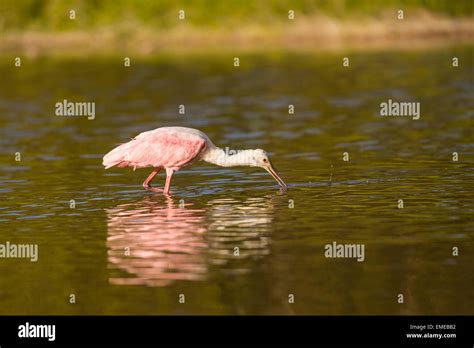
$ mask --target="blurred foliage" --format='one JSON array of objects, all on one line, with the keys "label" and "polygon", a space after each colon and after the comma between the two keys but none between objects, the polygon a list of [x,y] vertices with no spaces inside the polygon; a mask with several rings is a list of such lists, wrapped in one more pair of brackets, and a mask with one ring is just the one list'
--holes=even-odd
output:
[{"label": "blurred foliage", "polygon": [[[186,14],[186,23],[198,26],[235,25],[247,22],[267,24],[285,20],[290,9],[295,11],[296,15],[312,16],[321,14],[337,17],[345,17],[355,15],[378,16],[391,9],[422,9],[451,16],[473,16],[473,0],[333,0],[250,0],[246,1],[238,0],[215,1],[211,0],[139,0],[135,1],[123,0],[0,0],[0,30],[38,29],[53,30],[64,30],[72,28],[86,29],[107,26],[122,25],[128,23],[164,28],[170,27],[180,24],[177,20],[179,11],[184,10]],[[76,10],[76,21],[71,21],[68,15],[71,9]]]}]

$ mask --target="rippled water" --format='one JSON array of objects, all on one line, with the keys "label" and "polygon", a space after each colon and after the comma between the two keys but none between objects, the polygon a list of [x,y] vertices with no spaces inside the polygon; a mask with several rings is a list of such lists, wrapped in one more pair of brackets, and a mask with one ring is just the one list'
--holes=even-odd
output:
[{"label": "rippled water", "polygon": [[[0,259],[0,314],[474,314],[473,230],[474,199],[473,74],[472,47],[447,47],[442,50],[359,53],[242,55],[240,68],[234,68],[232,55],[173,57],[158,57],[132,62],[131,68],[123,68],[122,57],[102,57],[23,60],[22,68],[14,68],[10,57],[0,59],[0,243],[38,243],[40,259],[35,264],[24,259]],[[173,124],[203,129],[217,144],[232,149],[265,148],[290,189],[283,192],[265,171],[253,168],[220,168],[203,163],[181,171],[174,175],[171,198],[145,191],[141,185],[150,170],[103,169],[100,158],[113,147],[145,130]],[[379,117],[380,103],[389,99],[421,102],[421,119]],[[63,100],[96,102],[96,119],[56,117],[54,104]],[[365,245],[365,260],[325,258],[325,244],[358,243]],[[340,56],[350,56],[351,66],[343,69]],[[459,57],[460,67],[451,67],[452,56]],[[186,115],[178,114],[179,104],[185,105]],[[288,114],[288,104],[295,105],[295,114]],[[397,303],[397,294],[404,294],[404,304]],[[164,185],[162,173],[153,184]],[[76,294],[76,304],[69,304],[70,294]],[[288,303],[288,294],[294,294],[295,303]],[[179,303],[179,294],[185,294],[185,303]],[[343,161],[343,152],[349,153],[349,161]],[[453,152],[459,153],[459,161],[453,161]],[[459,256],[453,256],[453,247],[459,248]]]}]

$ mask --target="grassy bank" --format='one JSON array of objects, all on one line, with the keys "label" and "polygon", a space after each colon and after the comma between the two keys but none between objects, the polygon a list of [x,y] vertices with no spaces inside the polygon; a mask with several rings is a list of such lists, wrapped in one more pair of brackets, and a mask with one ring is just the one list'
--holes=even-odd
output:
[{"label": "grassy bank", "polygon": [[[85,30],[123,23],[125,21],[156,28],[171,28],[179,25],[178,14],[180,10],[184,10],[187,23],[193,26],[204,27],[239,25],[247,23],[259,23],[266,25],[287,21],[288,10],[293,10],[296,16],[311,17],[318,15],[340,18],[350,18],[356,16],[378,17],[390,10],[402,9],[408,12],[421,9],[435,14],[454,17],[472,17],[473,6],[471,0],[334,0],[330,1],[318,0],[141,0],[134,1],[123,0],[2,0],[0,4],[0,31],[29,29],[44,30],[61,30],[76,29]],[[75,21],[68,20],[68,12],[72,9],[76,10],[77,16]]]},{"label": "grassy bank", "polygon": [[[271,49],[304,50],[351,48],[382,48],[416,47],[449,43],[473,42],[474,29],[471,0],[450,1],[446,0],[389,0],[385,1],[351,0],[317,1],[311,0],[239,1],[235,0],[217,1],[204,0],[184,1],[145,1],[27,0],[2,0],[0,4],[0,50],[5,53],[22,53],[30,56],[57,53],[98,53],[111,52],[144,55],[165,51],[244,50],[267,50]],[[289,18],[289,11],[294,11],[294,18]],[[70,19],[71,9],[75,11],[74,18]],[[403,19],[399,18],[399,10],[403,10]]]}]

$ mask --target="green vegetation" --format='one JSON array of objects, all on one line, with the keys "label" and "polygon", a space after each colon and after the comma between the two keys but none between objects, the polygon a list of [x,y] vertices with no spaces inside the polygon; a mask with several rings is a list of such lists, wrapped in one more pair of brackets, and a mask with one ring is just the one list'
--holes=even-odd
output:
[{"label": "green vegetation", "polygon": [[[178,12],[184,9],[187,23],[197,27],[229,26],[238,26],[244,23],[272,24],[287,20],[288,10],[294,10],[297,16],[315,17],[320,15],[341,18],[357,15],[362,16],[376,17],[394,9],[414,10],[418,9],[455,17],[473,17],[473,0],[386,0],[382,1],[372,0],[300,0],[296,1],[286,0],[227,0],[223,1],[207,0],[140,0],[136,1],[122,0],[1,0],[0,5],[0,31],[35,30],[64,30],[73,29],[88,30],[100,27],[121,26],[128,24],[164,29],[179,25]],[[76,10],[77,16],[75,21],[69,20],[69,11],[72,9]]]}]

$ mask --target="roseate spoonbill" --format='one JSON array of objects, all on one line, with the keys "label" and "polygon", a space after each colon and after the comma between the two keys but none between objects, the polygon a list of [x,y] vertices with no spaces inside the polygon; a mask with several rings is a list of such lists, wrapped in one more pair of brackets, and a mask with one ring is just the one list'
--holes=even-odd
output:
[{"label": "roseate spoonbill", "polygon": [[141,133],[130,141],[120,145],[108,153],[103,158],[103,164],[106,170],[112,166],[139,168],[151,167],[155,168],[143,183],[143,188],[155,191],[161,191],[161,189],[154,188],[150,184],[153,179],[163,167],[166,171],[166,180],[163,193],[169,195],[172,175],[176,171],[199,160],[203,160],[216,165],[225,167],[240,166],[260,167],[268,171],[282,188],[288,187],[274,169],[265,151],[261,149],[249,150],[239,150],[232,154],[214,145],[206,134],[196,129],[183,127],[162,127],[154,130]]}]

